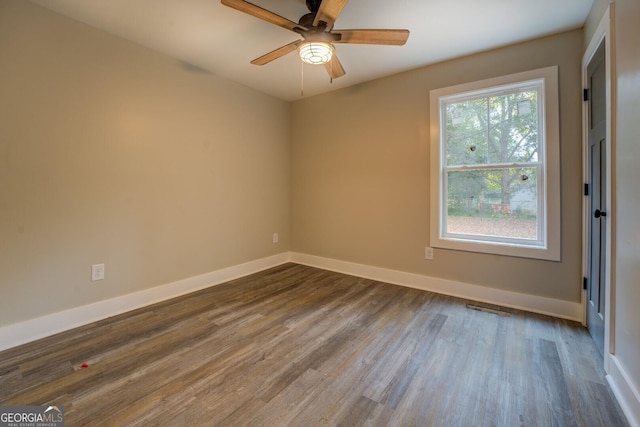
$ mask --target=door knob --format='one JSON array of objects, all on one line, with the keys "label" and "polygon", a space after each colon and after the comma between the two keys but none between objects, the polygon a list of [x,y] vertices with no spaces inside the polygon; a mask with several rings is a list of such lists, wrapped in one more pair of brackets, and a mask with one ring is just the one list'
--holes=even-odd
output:
[{"label": "door knob", "polygon": [[605,211],[601,211],[598,209],[596,209],[594,213],[594,216],[595,218],[606,217],[606,213]]}]

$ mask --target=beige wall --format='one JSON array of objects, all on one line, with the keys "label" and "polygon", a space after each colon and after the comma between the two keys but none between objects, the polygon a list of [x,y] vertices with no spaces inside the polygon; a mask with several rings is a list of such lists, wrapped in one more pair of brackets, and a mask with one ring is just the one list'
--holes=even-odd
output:
[{"label": "beige wall", "polygon": [[[575,302],[579,302],[581,294],[581,113],[580,68],[583,36],[581,29],[558,35],[458,59],[295,102],[292,108],[292,251],[519,292]],[[434,261],[424,260],[424,249],[429,243],[429,90],[552,65],[559,65],[561,106],[562,262],[554,262],[436,249]]]},{"label": "beige wall", "polygon": [[[0,11],[0,326],[118,296],[289,250],[289,104],[194,69],[159,54],[55,14],[24,1],[1,0]],[[96,263],[106,263],[106,281],[90,283],[90,265]],[[273,231],[280,233],[280,244],[271,243]]]},{"label": "beige wall", "polygon": [[[615,113],[617,118],[616,128],[615,157],[614,173],[615,177],[615,204],[613,208],[615,235],[613,243],[615,247],[614,273],[615,289],[614,301],[615,305],[615,356],[622,366],[636,390],[640,390],[640,287],[640,224],[638,220],[640,216],[640,191],[638,185],[640,181],[640,71],[640,57],[638,53],[638,42],[640,38],[640,2],[636,0],[617,0],[615,4],[615,62],[616,74],[615,79],[617,84]],[[640,402],[636,401],[636,411],[640,410]]]}]

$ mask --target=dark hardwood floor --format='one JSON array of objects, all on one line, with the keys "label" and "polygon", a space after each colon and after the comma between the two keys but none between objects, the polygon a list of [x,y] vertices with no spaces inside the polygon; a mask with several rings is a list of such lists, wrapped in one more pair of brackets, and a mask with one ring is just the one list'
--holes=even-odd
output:
[{"label": "dark hardwood floor", "polygon": [[598,352],[585,329],[576,323],[513,310],[506,316],[468,309],[464,300],[287,263],[267,271],[53,336],[0,353],[0,405],[59,405],[65,408],[66,425],[267,426],[304,426],[327,425],[354,426],[627,426],[626,422],[605,381]]}]

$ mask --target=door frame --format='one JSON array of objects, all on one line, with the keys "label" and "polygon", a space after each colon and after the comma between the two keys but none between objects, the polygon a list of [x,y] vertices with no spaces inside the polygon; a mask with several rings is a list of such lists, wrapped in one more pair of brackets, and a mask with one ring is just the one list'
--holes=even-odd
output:
[{"label": "door frame", "polygon": [[[601,42],[605,42],[606,96],[606,119],[607,123],[606,138],[606,198],[605,203],[607,214],[605,248],[605,300],[604,339],[604,369],[609,372],[608,365],[611,359],[607,355],[615,353],[615,291],[615,266],[612,262],[615,258],[615,247],[614,243],[615,235],[615,176],[614,172],[615,162],[615,113],[614,46],[613,34],[614,4],[612,3],[607,8],[598,26],[585,51],[582,61],[582,80],[583,88],[588,87],[587,67],[594,55]],[[582,269],[583,277],[587,277],[589,273],[589,260],[590,254],[589,227],[591,215],[588,196],[586,194],[583,198],[583,226]],[[589,180],[588,103],[583,101],[583,182],[588,184]],[[583,326],[587,324],[587,291],[583,290],[582,296],[583,312]]]}]

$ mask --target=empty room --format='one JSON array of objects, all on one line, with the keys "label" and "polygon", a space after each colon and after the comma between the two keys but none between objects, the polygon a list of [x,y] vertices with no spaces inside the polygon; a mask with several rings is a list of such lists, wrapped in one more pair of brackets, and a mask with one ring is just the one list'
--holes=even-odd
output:
[{"label": "empty room", "polygon": [[636,0],[451,1],[313,0],[0,0],[0,425],[357,426],[640,426],[640,197],[638,189],[640,154],[640,3]]}]

